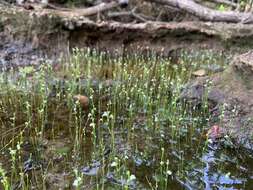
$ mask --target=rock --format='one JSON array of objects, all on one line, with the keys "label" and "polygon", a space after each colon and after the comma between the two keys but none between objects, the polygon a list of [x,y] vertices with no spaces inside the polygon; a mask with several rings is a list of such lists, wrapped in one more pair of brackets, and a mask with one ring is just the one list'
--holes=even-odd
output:
[{"label": "rock", "polygon": [[180,98],[184,100],[190,101],[192,102],[194,100],[202,100],[202,97],[204,93],[205,88],[204,87],[204,83],[202,83],[202,80],[198,80],[196,81],[192,81],[187,84],[186,85],[180,95]]},{"label": "rock", "polygon": [[232,66],[235,73],[237,73],[240,78],[244,81],[247,86],[248,87],[253,88],[253,51],[249,51],[251,52],[248,52],[239,56],[235,57],[232,63]]},{"label": "rock", "polygon": [[225,70],[224,66],[217,64],[210,64],[206,65],[202,65],[200,68],[205,70],[209,72],[215,73],[224,71]]},{"label": "rock", "polygon": [[74,95],[74,99],[78,101],[79,101],[80,105],[83,109],[84,110],[88,110],[89,106],[89,98],[87,96],[81,95],[80,94],[75,96]]},{"label": "rock", "polygon": [[235,70],[244,72],[244,74],[251,73],[249,74],[253,74],[253,51],[250,51],[246,53],[239,56],[235,57],[233,63],[232,62],[234,69],[235,67]]},{"label": "rock", "polygon": [[136,184],[136,177],[133,175],[130,176],[129,179],[125,179],[121,177],[120,179],[117,179],[113,173],[109,172],[108,174],[107,172],[106,178],[110,183],[123,187],[128,187],[125,189],[136,189],[137,185]]},{"label": "rock", "polygon": [[95,161],[89,166],[85,166],[87,167],[82,168],[82,170],[81,170],[84,175],[90,176],[94,176],[98,175],[99,171],[101,172],[102,165],[99,161]]},{"label": "rock", "polygon": [[33,170],[39,170],[43,168],[43,163],[40,161],[34,160],[31,158],[30,158],[26,160],[23,165],[23,169],[24,173],[26,173]]},{"label": "rock", "polygon": [[219,134],[220,131],[222,131],[230,136],[238,146],[243,146],[244,148],[253,150],[253,100],[253,50],[244,54],[235,57],[229,67],[223,72],[214,74],[208,77],[200,77],[188,83],[183,90],[180,97],[186,102],[193,103],[192,106],[198,105],[203,103],[203,100],[207,100],[209,105],[211,118],[210,121],[210,125],[215,125],[209,130],[208,136],[216,138]]}]

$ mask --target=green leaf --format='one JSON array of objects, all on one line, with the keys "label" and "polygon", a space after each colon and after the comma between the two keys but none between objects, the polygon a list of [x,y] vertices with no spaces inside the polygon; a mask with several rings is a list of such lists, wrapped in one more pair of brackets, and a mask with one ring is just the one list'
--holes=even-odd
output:
[{"label": "green leaf", "polygon": [[225,8],[223,4],[221,4],[218,9],[220,11],[225,11]]}]

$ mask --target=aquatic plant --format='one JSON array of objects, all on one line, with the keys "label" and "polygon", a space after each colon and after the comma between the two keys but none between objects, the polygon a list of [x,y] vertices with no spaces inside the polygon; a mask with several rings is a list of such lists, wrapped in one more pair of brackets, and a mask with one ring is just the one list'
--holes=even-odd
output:
[{"label": "aquatic plant", "polygon": [[[207,97],[203,98],[201,105],[193,107],[180,100],[181,91],[185,84],[193,77],[192,73],[199,69],[205,69],[209,75],[226,66],[229,59],[224,54],[210,51],[183,51],[179,53],[177,62],[172,62],[171,58],[150,52],[149,57],[136,54],[121,57],[90,49],[73,49],[72,56],[63,59],[55,65],[51,65],[46,62],[37,68],[28,67],[1,73],[0,78],[0,133],[2,145],[0,149],[0,159],[2,163],[8,163],[0,167],[0,177],[2,186],[6,189],[17,187],[24,189],[35,187],[39,189],[51,186],[55,188],[96,189],[134,189],[138,188],[155,189],[179,189],[186,186],[195,187],[204,187],[206,181],[202,180],[203,174],[202,170],[208,162],[202,159],[206,154],[211,154],[209,148],[210,144],[205,135],[208,128],[209,114],[209,106]],[[228,171],[221,161],[218,166],[221,176]],[[55,185],[50,179],[59,180]],[[60,181],[64,178],[64,184]],[[243,175],[238,174],[238,178]],[[85,102],[82,101],[85,96]]]}]

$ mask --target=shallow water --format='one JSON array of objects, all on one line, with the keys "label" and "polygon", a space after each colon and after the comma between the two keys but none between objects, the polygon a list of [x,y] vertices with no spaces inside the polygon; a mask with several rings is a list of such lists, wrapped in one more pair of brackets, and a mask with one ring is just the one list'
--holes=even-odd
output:
[{"label": "shallow water", "polygon": [[[213,142],[207,140],[206,133],[209,128],[208,121],[208,107],[203,106],[197,110],[193,110],[178,101],[180,90],[186,82],[192,78],[192,71],[219,65],[224,66],[227,61],[225,55],[182,53],[180,60],[180,65],[174,65],[164,58],[143,58],[139,57],[124,59],[112,59],[100,54],[77,52],[69,62],[59,67],[51,68],[46,66],[41,68],[40,72],[32,72],[33,68],[22,68],[18,73],[11,71],[1,76],[0,113],[1,125],[0,129],[1,145],[0,163],[5,171],[12,188],[59,189],[75,189],[78,185],[80,189],[208,189],[253,189],[253,154],[237,147],[229,137]],[[77,94],[82,94],[88,96],[90,100],[90,106],[88,110],[83,110],[79,104],[72,97]],[[210,69],[208,73],[217,72]]]}]

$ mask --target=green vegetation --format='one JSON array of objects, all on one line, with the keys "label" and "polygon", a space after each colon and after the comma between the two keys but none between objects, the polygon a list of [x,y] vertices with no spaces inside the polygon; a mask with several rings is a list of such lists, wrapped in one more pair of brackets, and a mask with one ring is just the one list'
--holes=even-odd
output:
[{"label": "green vegetation", "polygon": [[[219,66],[225,66],[229,59],[224,55],[209,51],[197,52],[181,52],[175,64],[170,58],[162,57],[152,53],[147,57],[136,55],[121,57],[111,57],[105,53],[92,50],[81,50],[75,49],[72,56],[58,65],[43,64],[38,68],[26,67],[16,71],[12,69],[1,74],[0,81],[0,135],[1,139],[0,156],[1,163],[0,168],[1,189],[54,189],[137,189],[180,189],[187,186],[204,188],[208,171],[208,158],[212,153],[205,135],[208,128],[209,109],[206,101],[200,107],[192,109],[179,100],[182,87],[192,78],[192,72],[203,68],[212,73],[212,68]],[[227,177],[222,186],[227,187],[233,183],[243,188],[248,183],[242,180],[248,176],[240,172],[241,158],[232,156],[234,152],[230,149],[222,149],[217,156],[214,174]],[[79,101],[73,97],[80,94],[87,96],[89,100],[89,109],[84,109]]]}]

